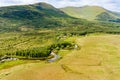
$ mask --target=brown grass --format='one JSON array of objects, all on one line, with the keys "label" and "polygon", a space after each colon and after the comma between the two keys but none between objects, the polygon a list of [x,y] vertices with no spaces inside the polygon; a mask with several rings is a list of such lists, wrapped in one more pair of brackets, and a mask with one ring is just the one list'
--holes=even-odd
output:
[{"label": "brown grass", "polygon": [[[120,78],[120,36],[118,35],[102,35],[96,36],[98,35],[92,35],[84,37],[76,38],[76,42],[81,46],[81,49],[79,50],[67,51],[61,51],[65,54],[65,52],[70,52],[63,56],[61,52],[60,53],[63,57],[61,60],[53,63],[44,63],[44,62],[28,64],[17,66],[6,70],[0,71],[0,75],[1,79],[0,80],[119,80]],[[10,74],[7,75],[2,75],[6,73],[6,72]]]}]

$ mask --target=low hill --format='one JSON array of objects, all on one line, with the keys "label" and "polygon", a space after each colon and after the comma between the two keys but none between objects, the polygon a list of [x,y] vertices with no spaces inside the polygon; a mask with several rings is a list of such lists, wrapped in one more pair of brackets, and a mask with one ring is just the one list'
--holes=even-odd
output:
[{"label": "low hill", "polygon": [[86,19],[89,20],[95,20],[104,21],[117,20],[115,19],[120,18],[120,16],[113,12],[105,9],[101,7],[97,6],[84,6],[82,7],[69,7],[61,8],[62,11],[73,17]]}]

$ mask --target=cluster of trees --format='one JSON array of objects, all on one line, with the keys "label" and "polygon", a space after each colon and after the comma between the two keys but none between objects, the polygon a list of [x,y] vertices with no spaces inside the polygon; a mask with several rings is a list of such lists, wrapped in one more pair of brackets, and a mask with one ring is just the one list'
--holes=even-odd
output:
[{"label": "cluster of trees", "polygon": [[75,44],[71,42],[65,41],[61,41],[57,42],[51,45],[50,48],[52,50],[56,50],[65,49],[69,49],[69,50],[74,48],[74,46]]},{"label": "cluster of trees", "polygon": [[50,50],[50,48],[48,47],[40,47],[36,48],[28,49],[24,50],[20,50],[16,51],[16,55],[15,53],[16,56],[21,56],[27,58],[34,58],[45,57],[49,56]]},{"label": "cluster of trees", "polygon": [[[14,55],[18,57],[30,59],[36,58],[40,58],[44,59],[44,58],[48,57],[52,50],[53,52],[54,50],[59,51],[61,49],[73,49],[74,47],[74,43],[73,43],[66,41],[60,41],[58,42],[57,42],[51,45],[43,47],[38,47],[30,49],[22,50],[17,50]],[[12,54],[7,54],[10,55]]]}]

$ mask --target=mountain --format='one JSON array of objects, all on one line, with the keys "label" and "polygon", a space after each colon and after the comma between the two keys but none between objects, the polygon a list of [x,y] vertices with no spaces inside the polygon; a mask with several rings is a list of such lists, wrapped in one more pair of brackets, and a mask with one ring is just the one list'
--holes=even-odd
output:
[{"label": "mountain", "polygon": [[119,15],[114,12],[110,11],[98,6],[85,6],[81,7],[67,7],[59,9],[61,10],[67,14],[73,17],[77,18],[81,18],[86,19],[92,21],[90,20],[94,21],[92,20],[105,21],[110,21],[115,20],[119,18],[120,18],[120,15]]},{"label": "mountain", "polygon": [[28,5],[11,6],[5,7],[0,7],[0,30],[13,30],[14,27],[14,30],[18,30],[24,27],[25,28],[47,28],[58,27],[66,25],[67,21],[66,22],[67,18],[71,18],[71,17],[67,15],[63,12],[49,4],[41,2],[42,3],[39,3]]},{"label": "mountain", "polygon": [[27,19],[33,19],[37,17],[46,17],[44,16],[49,17],[52,15],[59,17],[62,16],[66,16],[64,13],[57,9],[53,7],[53,6],[46,3],[36,3],[38,4],[28,5],[20,6],[16,6],[4,7],[0,8],[0,17],[4,18],[8,18],[11,19],[9,18],[16,19],[24,19],[22,18]]},{"label": "mountain", "polygon": [[[119,33],[119,24],[116,25],[116,24],[109,23],[109,24],[106,23],[102,24],[98,22],[99,23],[93,23],[95,22],[88,21],[84,19],[72,17],[67,14],[59,9],[56,8],[49,4],[45,3],[41,2],[43,3],[39,3],[27,5],[10,6],[6,7],[0,7],[0,32],[9,32],[13,31],[18,32],[25,31],[29,32],[30,30],[31,32],[35,31],[35,32],[39,30],[48,29],[55,30],[56,32],[60,32],[60,29],[62,33],[69,34],[67,33],[73,34],[84,35],[88,33],[99,32],[106,32],[115,33]],[[103,18],[104,14],[102,16],[98,15],[95,12],[94,15],[91,13],[90,13],[88,17],[91,15],[93,17],[89,17],[93,19],[96,18],[93,16],[95,15],[100,17],[99,18],[99,21],[103,16],[102,20],[104,17]],[[96,7],[96,10],[101,9],[101,15],[104,11],[105,13],[105,10],[100,8],[101,7]],[[86,8],[85,10],[90,12],[91,8]],[[87,14],[89,13],[85,12],[87,16]],[[112,13],[110,14],[109,12],[109,15],[112,15]],[[73,12],[77,11],[79,10],[76,10]],[[108,14],[107,12],[106,16]],[[107,18],[109,17],[108,15]],[[86,7],[88,7],[87,5]],[[70,11],[72,11],[71,9]],[[94,9],[93,11],[95,11]],[[83,15],[85,15],[84,13]],[[119,22],[119,19],[118,20]]]}]

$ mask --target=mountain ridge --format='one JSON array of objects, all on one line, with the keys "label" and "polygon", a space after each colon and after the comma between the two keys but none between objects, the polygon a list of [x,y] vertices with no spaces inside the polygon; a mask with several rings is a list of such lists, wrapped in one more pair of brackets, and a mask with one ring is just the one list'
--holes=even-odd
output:
[{"label": "mountain ridge", "polygon": [[63,23],[62,23],[61,19],[65,19],[66,22],[66,19],[64,18],[72,18],[66,14],[58,9],[49,4],[45,3],[35,3],[37,4],[23,5],[17,6],[1,7],[0,10],[0,23],[2,30],[4,27],[5,31],[6,29],[9,30],[15,28],[13,29],[18,29],[18,27],[24,26],[28,27],[27,26],[34,28],[33,27],[39,28],[46,27],[48,28],[58,26],[62,26]]},{"label": "mountain ridge", "polygon": [[[91,21],[95,20],[99,20],[100,21],[104,20],[109,21],[109,20],[105,18],[106,16],[110,18],[110,20],[114,20],[118,18],[120,18],[120,16],[116,14],[118,12],[113,12],[106,9],[102,7],[98,6],[90,6],[86,5],[88,6],[78,7],[73,7],[69,6],[71,7],[60,8],[60,10],[61,10],[70,16],[77,18],[81,18],[86,19]],[[101,19],[102,17],[102,20]]]},{"label": "mountain ridge", "polygon": [[[85,20],[84,18],[77,18],[70,16],[64,12],[59,9],[58,9],[51,5],[46,3],[37,3],[35,4],[25,5],[4,7],[0,8],[0,31],[22,31],[24,28],[26,32],[27,31],[30,30],[35,31],[41,29],[47,29],[62,30],[67,31],[72,33],[70,34],[85,34],[95,32],[104,32],[105,28],[107,33],[107,31],[111,32],[110,31],[115,29],[114,33],[115,32],[119,32],[118,31],[116,28],[120,26],[115,24],[109,23],[110,24],[105,23],[103,24],[98,22],[98,23],[93,22]],[[109,15],[105,13],[99,17],[103,17],[105,15]],[[108,16],[107,16],[107,18],[112,18]],[[104,18],[100,18],[98,19],[102,19]],[[115,26],[115,27],[113,26],[114,24]],[[99,8],[98,6],[97,8]],[[119,19],[118,20],[119,22]]]}]

